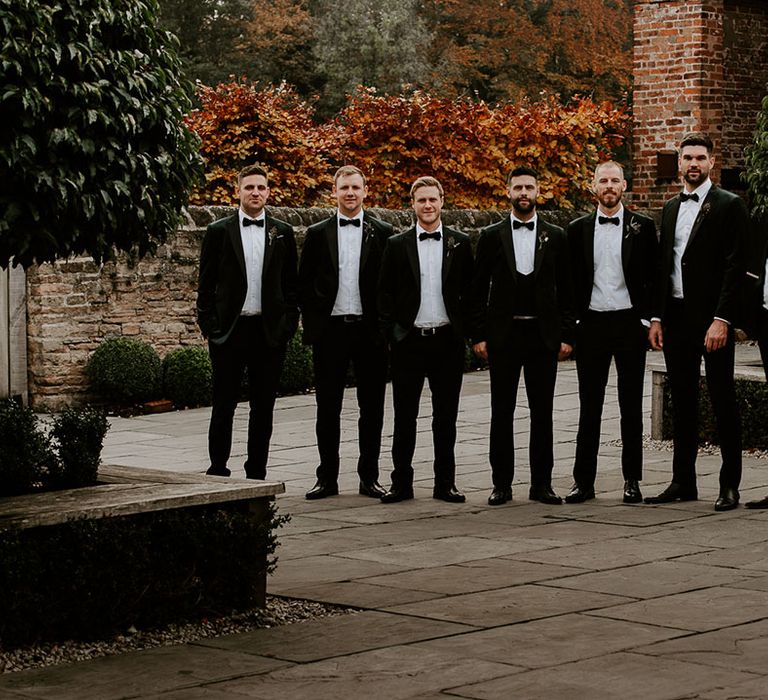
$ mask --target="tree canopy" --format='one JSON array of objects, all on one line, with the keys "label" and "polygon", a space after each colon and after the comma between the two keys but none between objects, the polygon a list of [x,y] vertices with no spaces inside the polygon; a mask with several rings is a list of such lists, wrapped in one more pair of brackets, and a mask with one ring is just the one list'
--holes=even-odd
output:
[{"label": "tree canopy", "polygon": [[11,263],[25,266],[77,254],[91,254],[98,262],[114,250],[151,252],[176,227],[179,213],[201,171],[197,137],[182,122],[191,105],[191,85],[183,79],[175,38],[158,24],[156,0],[0,0],[0,59],[3,75],[0,96],[0,120],[5,126],[0,139],[0,267]]}]

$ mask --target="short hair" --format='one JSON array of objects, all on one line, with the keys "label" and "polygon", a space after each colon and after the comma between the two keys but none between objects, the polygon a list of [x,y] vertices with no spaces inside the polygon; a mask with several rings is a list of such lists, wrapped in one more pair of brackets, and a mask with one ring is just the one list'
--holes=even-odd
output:
[{"label": "short hair", "polygon": [[367,186],[367,181],[365,176],[360,169],[353,165],[343,165],[338,169],[334,175],[333,179],[334,185],[335,185],[339,178],[345,176],[358,175],[362,178],[364,186]]},{"label": "short hair", "polygon": [[436,178],[429,176],[421,176],[412,185],[410,189],[410,195],[412,200],[415,194],[415,193],[419,188],[426,187],[436,187],[443,198],[444,194],[443,187]]},{"label": "short hair", "polygon": [[685,146],[704,146],[710,156],[714,149],[714,145],[712,140],[709,135],[703,132],[689,132],[683,136],[680,142],[679,149],[681,153]]},{"label": "short hair", "polygon": [[622,179],[625,179],[624,171],[624,167],[619,163],[612,160],[608,160],[599,163],[596,167],[594,173],[594,179],[597,179],[597,176],[600,169],[604,167],[615,167],[619,169]]},{"label": "short hair", "polygon": [[239,171],[237,182],[239,186],[244,178],[253,175],[262,175],[269,185],[268,171],[261,164],[250,164]]},{"label": "short hair", "polygon": [[506,181],[507,186],[509,186],[512,178],[520,176],[530,176],[537,180],[538,180],[538,174],[536,170],[529,166],[525,165],[521,165],[515,167],[511,170],[507,176]]}]

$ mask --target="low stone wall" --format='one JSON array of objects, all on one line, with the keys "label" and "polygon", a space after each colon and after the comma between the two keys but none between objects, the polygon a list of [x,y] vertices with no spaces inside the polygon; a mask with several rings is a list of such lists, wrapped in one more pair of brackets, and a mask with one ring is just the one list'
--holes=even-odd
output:
[{"label": "low stone wall", "polygon": [[[185,224],[151,257],[135,260],[124,254],[99,266],[87,256],[35,267],[27,271],[27,317],[29,400],[36,410],[57,411],[68,405],[80,404],[92,399],[84,370],[88,357],[104,338],[120,335],[138,337],[151,343],[161,355],[180,346],[204,344],[196,323],[195,306],[199,252],[206,225],[231,213],[232,209],[225,207],[192,207],[185,215]],[[470,234],[475,239],[479,230],[505,216],[507,212],[456,210],[444,212],[444,223]],[[334,210],[270,208],[271,214],[293,224],[300,246],[308,226],[329,216]],[[375,210],[371,212],[402,230],[413,224],[412,211]],[[570,212],[543,212],[547,220],[563,225],[575,215]]]}]

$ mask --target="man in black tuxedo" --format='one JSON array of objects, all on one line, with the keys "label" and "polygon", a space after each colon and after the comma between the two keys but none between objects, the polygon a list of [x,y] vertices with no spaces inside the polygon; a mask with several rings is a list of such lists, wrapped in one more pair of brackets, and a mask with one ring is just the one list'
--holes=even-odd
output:
[{"label": "man in black tuxedo", "polygon": [[197,302],[198,323],[204,336],[208,339],[213,375],[213,397],[208,439],[210,460],[209,475],[230,476],[227,464],[231,450],[233,418],[239,396],[244,369],[248,369],[248,392],[250,411],[248,427],[247,456],[244,467],[247,478],[265,479],[276,391],[287,344],[298,326],[297,287],[297,254],[293,230],[289,225],[266,214],[265,207],[269,194],[267,171],[260,165],[245,167],[238,175],[237,194],[241,204],[238,212],[208,226],[202,245]]},{"label": "man in black tuxedo", "polygon": [[654,282],[651,325],[649,339],[653,349],[663,349],[672,399],[674,448],[671,484],[657,496],[644,499],[649,503],[697,500],[698,496],[695,467],[698,443],[697,415],[701,359],[703,355],[709,392],[716,419],[722,460],[715,511],[735,509],[739,501],[739,486],[742,469],[740,420],[736,401],[734,378],[734,326],[740,309],[741,287],[745,273],[743,255],[749,224],[746,206],[740,198],[712,184],[709,176],[714,163],[712,141],[706,134],[695,132],[685,136],[680,143],[679,166],[684,179],[684,191],[665,203],[662,215],[659,262]]},{"label": "man in black tuxedo", "polygon": [[434,458],[434,498],[450,502],[465,502],[465,497],[455,486],[455,455],[456,425],[464,365],[467,302],[472,273],[473,260],[469,237],[442,224],[440,216],[444,199],[442,186],[434,177],[420,177],[413,183],[410,192],[417,221],[414,227],[389,239],[384,254],[379,284],[379,312],[382,328],[390,344],[394,411],[394,428],[392,452],[393,467],[391,488],[381,499],[385,504],[413,498],[413,472],[412,461],[415,448],[420,395],[426,378],[431,391]]},{"label": "man in black tuxedo", "polygon": [[598,203],[597,210],[570,223],[566,231],[570,250],[578,321],[575,350],[579,387],[580,411],[574,467],[574,485],[565,499],[567,503],[579,503],[594,498],[602,413],[611,360],[616,364],[622,445],[623,499],[624,503],[640,503],[642,499],[639,483],[642,477],[643,392],[648,336],[650,297],[657,252],[656,228],[652,219],[623,207],[622,198],[626,185],[622,166],[609,160],[597,166],[593,181],[593,190]]},{"label": "man in black tuxedo", "polygon": [[531,479],[529,498],[548,504],[560,504],[563,500],[552,489],[551,480],[553,465],[553,404],[558,362],[571,354],[575,321],[573,310],[573,291],[566,238],[562,229],[547,223],[537,216],[536,205],[539,189],[537,171],[521,165],[510,172],[506,182],[513,209],[510,216],[482,231],[477,249],[476,270],[472,287],[473,351],[489,362],[491,390],[490,460],[494,487],[487,503],[500,506],[511,499],[514,470],[514,414],[520,377],[523,371],[530,412],[530,457]]},{"label": "man in black tuxedo", "polygon": [[359,412],[358,429],[359,457],[357,466],[360,494],[380,498],[386,492],[378,482],[380,449],[387,375],[387,346],[378,324],[376,289],[384,246],[393,230],[391,225],[382,222],[363,211],[363,202],[367,194],[366,178],[358,168],[347,165],[339,169],[334,176],[333,194],[339,206],[335,215],[310,227],[307,231],[299,264],[299,303],[302,313],[303,341],[312,345],[317,407],[316,432],[320,463],[317,469],[317,484],[305,494],[307,499],[318,499],[338,494],[340,418],[348,368],[351,362],[354,372]]}]

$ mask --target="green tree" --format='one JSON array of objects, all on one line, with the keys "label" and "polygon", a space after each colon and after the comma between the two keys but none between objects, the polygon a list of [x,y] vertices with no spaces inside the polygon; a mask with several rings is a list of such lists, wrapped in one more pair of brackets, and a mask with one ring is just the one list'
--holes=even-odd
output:
[{"label": "green tree", "polygon": [[387,3],[381,3],[376,0],[317,0],[314,8],[315,24],[315,42],[314,49],[319,71],[326,81],[318,106],[318,113],[325,115],[335,112],[344,105],[346,96],[352,94],[358,85],[373,87],[386,94],[400,94],[408,85],[420,85],[429,72],[424,53],[432,40],[418,12],[419,4],[413,0],[391,0]]},{"label": "green tree", "polygon": [[768,221],[768,95],[762,100],[762,109],[758,116],[756,129],[751,147],[747,150],[745,178],[749,188],[755,217],[764,221]]},{"label": "green tree", "polygon": [[90,254],[99,262],[114,249],[142,254],[153,251],[177,225],[179,213],[201,171],[197,137],[182,123],[190,104],[191,85],[182,79],[175,37],[158,26],[156,0],[0,0],[0,61],[4,71],[0,87],[0,120],[5,126],[0,139],[0,267],[11,263],[25,266],[77,254]]}]

